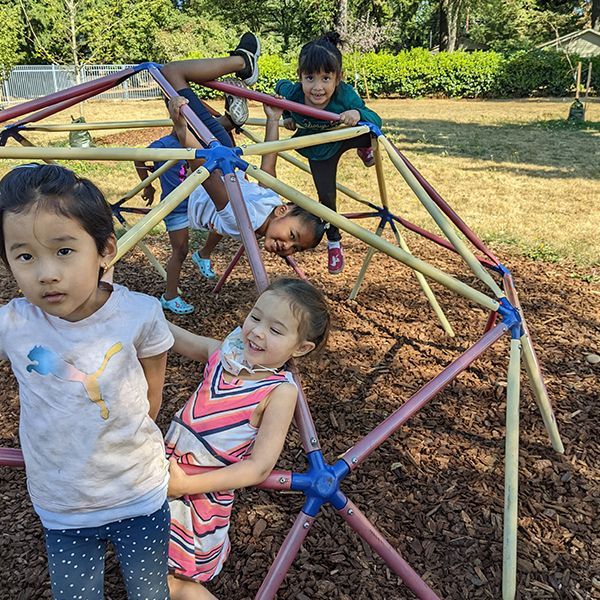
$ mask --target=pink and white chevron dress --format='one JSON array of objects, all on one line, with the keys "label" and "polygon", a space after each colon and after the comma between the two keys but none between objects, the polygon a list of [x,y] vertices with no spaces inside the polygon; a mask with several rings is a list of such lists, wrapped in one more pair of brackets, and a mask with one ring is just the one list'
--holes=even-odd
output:
[{"label": "pink and white chevron dress", "polygon": [[[224,380],[219,349],[210,358],[205,368],[203,381],[174,418],[165,438],[167,457],[175,455],[180,463],[201,466],[225,466],[242,460],[250,454],[258,430],[249,423],[257,406],[280,384],[293,381],[291,373],[284,371],[270,375],[260,380],[235,379],[229,383]],[[169,552],[169,569],[176,574],[199,581],[208,581],[219,573],[230,551],[228,532],[234,495],[232,489],[222,492],[186,496],[170,501],[171,521]]]}]

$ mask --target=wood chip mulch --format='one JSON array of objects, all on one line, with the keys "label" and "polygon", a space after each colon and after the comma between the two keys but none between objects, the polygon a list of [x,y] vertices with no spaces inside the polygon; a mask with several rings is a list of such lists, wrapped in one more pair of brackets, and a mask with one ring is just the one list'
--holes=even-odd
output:
[{"label": "wood chip mulch", "polygon": [[[442,599],[501,598],[504,432],[504,416],[509,339],[504,337],[372,454],[362,466],[344,481],[343,490]],[[599,472],[600,458],[600,365],[586,361],[590,354],[600,354],[600,286],[573,275],[573,267],[502,257],[513,273],[545,377],[565,447],[564,456],[553,452],[523,370],[521,407],[520,494],[518,544],[518,599],[580,599],[600,598]],[[335,321],[329,347],[318,360],[301,362],[302,380],[327,462],[333,462],[482,335],[487,313],[438,285],[432,286],[458,335],[453,340],[443,333],[409,269],[377,253],[356,302],[347,300],[367,247],[345,236],[347,266],[342,276],[328,276],[324,246],[299,256],[297,261],[312,281],[327,292]],[[277,595],[280,599],[319,600],[405,599],[414,597],[371,549],[354,534],[328,506],[317,519]],[[249,490],[239,492],[231,530],[232,554],[212,590],[220,599],[252,599],[303,503],[301,495]],[[50,599],[42,531],[28,499],[24,470],[0,467],[0,599]],[[219,338],[241,323],[255,296],[249,268],[244,258],[217,298],[188,258],[182,276],[184,298],[198,307],[194,315],[173,318],[179,325]],[[159,424],[163,429],[200,380],[201,366],[171,355]],[[9,366],[0,364],[0,446],[18,447],[18,391]],[[162,282],[141,253],[134,251],[117,267],[116,281],[157,297],[163,290]],[[483,291],[453,254],[410,236],[406,237],[414,253]],[[297,433],[293,426],[278,467],[303,471],[307,467]],[[108,555],[105,598],[120,600],[126,597],[114,558]],[[215,254],[215,269],[222,272],[237,246],[224,241]],[[0,302],[8,301],[19,293],[9,274],[1,270]],[[291,274],[281,260],[268,256],[265,260],[270,277]],[[165,239],[156,236],[147,242],[164,264],[167,254]]]}]

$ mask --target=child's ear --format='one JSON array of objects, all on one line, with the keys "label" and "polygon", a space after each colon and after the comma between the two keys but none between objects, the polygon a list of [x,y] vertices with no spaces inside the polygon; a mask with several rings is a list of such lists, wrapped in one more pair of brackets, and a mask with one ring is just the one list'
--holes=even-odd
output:
[{"label": "child's ear", "polygon": [[277,206],[274,211],[275,216],[278,217],[282,217],[286,215],[289,212],[290,208],[288,205],[283,204],[278,206]]},{"label": "child's ear", "polygon": [[292,355],[295,358],[305,355],[312,351],[315,347],[315,343],[305,340],[299,345]]},{"label": "child's ear", "polygon": [[117,242],[115,234],[111,234],[107,240],[104,248],[101,254],[105,261],[107,265],[113,260],[117,253]]}]

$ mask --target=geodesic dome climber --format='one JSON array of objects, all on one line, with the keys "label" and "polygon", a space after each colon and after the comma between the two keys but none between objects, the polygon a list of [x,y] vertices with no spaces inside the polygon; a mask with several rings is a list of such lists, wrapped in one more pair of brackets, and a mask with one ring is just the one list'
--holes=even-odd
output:
[{"label": "geodesic dome climber", "polygon": [[[305,502],[255,597],[262,599],[273,598],[323,505],[330,504],[345,522],[370,546],[417,597],[424,600],[438,599],[437,595],[342,491],[342,483],[365,459],[502,336],[510,333],[506,417],[504,535],[502,593],[505,600],[516,595],[516,573],[520,372],[522,360],[554,450],[564,450],[511,274],[379,129],[368,123],[275,142],[249,144],[233,148],[224,148],[186,105],[182,111],[190,126],[203,141],[205,149],[66,148],[32,147],[22,134],[29,130],[69,130],[78,126],[35,125],[40,120],[113,87],[141,70],[147,70],[168,97],[176,95],[156,64],[147,63],[0,112],[0,123],[30,115],[5,126],[0,136],[0,158],[56,160],[62,159],[167,161],[165,169],[174,161],[203,158],[206,162],[120,238],[117,261],[133,248],[159,221],[216,170],[221,172],[238,224],[258,292],[267,287],[268,279],[234,171],[240,169],[277,193],[366,243],[370,247],[351,295],[356,296],[375,252],[381,251],[412,269],[447,335],[455,335],[426,280],[431,279],[490,312],[482,337],[332,464],[326,462],[305,396],[300,392],[295,417],[308,465],[305,472],[274,470],[260,487],[275,490],[297,490],[304,494]],[[274,152],[307,171],[307,165],[285,152],[311,145],[350,138],[370,132],[377,138],[375,169],[381,206],[338,184],[338,189],[369,209],[343,217],[245,161],[243,157]],[[486,295],[411,254],[399,230],[399,224],[437,244],[459,254],[473,275],[489,290]],[[444,238],[390,213],[384,173],[383,151],[439,227]],[[333,122],[340,120],[338,115],[219,82],[208,82],[209,87]],[[171,121],[148,121],[144,122],[84,124],[89,129],[166,125]],[[19,449],[0,449],[0,465],[23,466]],[[376,217],[379,221],[374,234],[356,223],[356,219]],[[391,227],[397,246],[381,238],[384,227]],[[158,170],[126,196],[132,196],[160,174]],[[476,256],[462,239],[461,234],[484,256]],[[10,137],[26,147],[5,146]],[[255,141],[252,133],[242,130]]]}]

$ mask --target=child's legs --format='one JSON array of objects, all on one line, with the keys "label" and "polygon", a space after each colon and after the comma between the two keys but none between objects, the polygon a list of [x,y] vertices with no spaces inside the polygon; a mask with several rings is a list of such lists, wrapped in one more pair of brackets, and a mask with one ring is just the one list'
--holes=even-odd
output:
[{"label": "child's legs", "polygon": [[[336,185],[337,167],[341,153],[338,153],[327,160],[317,161],[309,160],[310,167],[317,192],[319,202],[331,210],[336,211]],[[340,230],[332,225],[326,231],[327,239],[331,242],[341,240]]]},{"label": "child's legs", "polygon": [[179,285],[182,265],[188,253],[189,241],[189,231],[187,225],[183,229],[169,230],[168,233],[172,251],[166,266],[167,277],[165,299],[169,300],[175,298],[178,294],[177,289]]},{"label": "child's legs", "polygon": [[246,65],[244,59],[240,56],[233,55],[228,57],[218,58],[196,59],[170,62],[163,66],[161,71],[165,77],[176,90],[187,87],[190,82],[199,83],[215,79],[223,75],[237,72],[243,70]]},{"label": "child's legs", "polygon": [[218,141],[225,146],[229,147],[233,147],[232,139],[219,120],[211,115],[208,110],[193,91],[185,84],[180,87],[175,87],[177,93],[188,100],[188,105],[198,117],[203,122]]},{"label": "child's legs", "polygon": [[205,259],[210,258],[213,251],[223,237],[218,233],[214,231],[209,231],[209,232],[203,247],[199,251],[200,256]]},{"label": "child's legs", "polygon": [[169,600],[169,594],[167,582],[168,566],[168,548],[170,524],[170,514],[168,505],[166,501],[162,508],[152,514],[119,521],[109,524],[110,530],[109,538],[113,545],[119,562],[125,583],[129,600],[138,599]]},{"label": "child's legs", "polygon": [[[341,147],[335,155],[328,159],[321,161],[308,160],[320,203],[336,212],[336,191],[337,169],[340,157],[344,153],[349,149],[367,147],[371,145],[371,137],[368,133],[355,138],[345,140],[341,143]],[[338,241],[342,238],[338,227],[330,226],[326,231],[327,239],[331,242]]]},{"label": "child's legs", "polygon": [[86,528],[79,530],[72,529],[62,530],[52,530],[44,529],[52,593],[54,600],[70,600],[74,598],[81,597],[87,600],[104,600],[104,560],[106,549],[106,531],[102,532],[103,528]]},{"label": "child's legs", "polygon": [[169,575],[168,581],[169,583],[169,589],[171,596],[171,600],[217,600],[217,598],[206,589],[202,584],[189,580],[185,580]]}]

